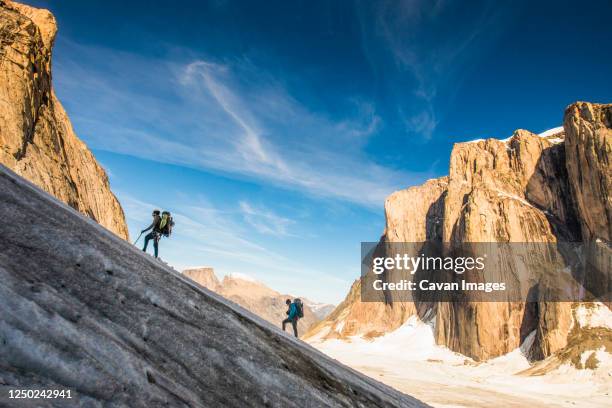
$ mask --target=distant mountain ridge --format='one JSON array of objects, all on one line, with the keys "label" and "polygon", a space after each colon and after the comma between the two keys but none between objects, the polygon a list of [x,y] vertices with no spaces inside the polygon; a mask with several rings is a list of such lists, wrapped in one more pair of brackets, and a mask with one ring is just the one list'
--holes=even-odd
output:
[{"label": "distant mountain ridge", "polygon": [[[247,276],[238,274],[227,275],[220,281],[216,276],[212,267],[199,267],[184,270],[183,274],[203,286],[229,299],[273,324],[278,326],[286,317],[287,306],[285,303],[286,299],[293,299],[297,296],[282,294]],[[306,333],[309,328],[326,316],[326,312],[332,311],[334,305],[312,303],[307,298],[301,298],[304,304],[304,318],[299,320],[298,329],[300,336]]]}]

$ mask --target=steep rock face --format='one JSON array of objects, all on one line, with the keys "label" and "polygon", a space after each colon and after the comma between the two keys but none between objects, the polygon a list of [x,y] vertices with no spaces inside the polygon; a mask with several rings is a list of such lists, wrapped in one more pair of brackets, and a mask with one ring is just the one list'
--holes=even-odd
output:
[{"label": "steep rock face", "polygon": [[[385,242],[417,242],[429,240],[447,243],[450,248],[465,242],[541,242],[610,240],[610,183],[612,172],[609,161],[610,154],[612,105],[577,103],[566,109],[564,127],[539,135],[519,129],[506,141],[492,139],[456,144],[450,158],[449,176],[392,194],[386,201],[386,228],[377,249],[385,252]],[[488,302],[435,302],[419,305],[385,299],[375,303],[363,303],[360,299],[360,283],[356,282],[345,300],[330,316],[311,331],[310,337],[340,337],[377,331],[383,334],[398,328],[408,317],[415,314],[425,320],[435,318],[435,336],[438,343],[479,360],[495,357],[516,349],[533,330],[536,334],[530,353],[532,358],[541,359],[565,348],[570,332],[575,325],[572,319],[572,304],[565,302]],[[602,282],[594,279],[593,284],[612,286],[604,275]],[[609,251],[601,243],[598,251]],[[603,271],[611,265],[599,265]],[[610,258],[594,256],[594,260]]]},{"label": "steep rock face", "polygon": [[7,1],[0,1],[0,141],[2,145],[0,152],[0,162],[74,208],[87,215],[123,238],[129,237],[122,208],[110,189],[107,175],[83,142],[78,139],[64,110],[54,93],[51,82],[51,52],[57,28],[54,17],[47,11]]},{"label": "steep rock face", "polygon": [[[286,317],[287,306],[285,302],[287,298],[292,300],[295,296],[281,294],[264,285],[263,283],[242,278],[233,275],[225,276],[220,283],[212,268],[186,269],[183,274],[203,286],[217,293],[241,306],[274,325],[278,327]],[[298,321],[298,332],[300,336],[306,333],[309,328],[318,322],[317,314],[304,302],[304,317]],[[288,326],[286,330],[292,330]]]},{"label": "steep rock face", "polygon": [[456,144],[451,155],[449,174],[449,185],[444,211],[443,242],[554,242],[557,236],[563,236],[572,240],[576,240],[575,216],[572,203],[567,201],[569,190],[562,144],[554,144],[527,131],[519,130],[507,141],[491,140]]},{"label": "steep rock face", "polygon": [[592,241],[599,240],[612,241],[612,173],[612,104],[604,105],[580,102],[568,107],[565,114],[564,126],[567,135],[565,145],[568,158],[567,163],[567,170],[570,177],[571,186],[576,200],[582,232],[585,240]]},{"label": "steep rock face", "polygon": [[[565,165],[563,144],[555,144],[527,131],[519,130],[507,141],[492,140],[455,144],[450,161],[449,186],[445,202],[443,240],[450,243],[475,242],[554,242],[558,239],[574,241],[579,239],[580,235],[575,221],[576,217],[570,197]],[[463,302],[439,304],[436,316],[436,341],[454,350],[480,360],[499,356],[517,348],[525,337],[534,329],[537,333],[534,355],[544,356],[564,347],[571,322],[570,304],[539,304],[536,315],[525,309],[525,304],[520,302]]]},{"label": "steep rock face", "polygon": [[[566,108],[564,124],[566,131],[567,170],[570,177],[570,183],[584,240],[594,242],[596,247],[589,255],[588,262],[601,270],[610,270],[612,266],[611,256],[601,256],[609,250],[612,240],[612,175],[612,104],[603,105],[580,102]],[[612,293],[612,281],[607,275],[589,276],[587,287],[607,288],[608,293]],[[612,308],[612,302],[608,302],[607,306]]]},{"label": "steep rock face", "polygon": [[3,386],[11,388],[73,389],[73,400],[61,400],[61,406],[115,406],[148,407],[166,406],[217,407],[422,407],[420,402],[342,365],[245,310],[185,278],[0,165],[0,213],[14,221],[6,224],[0,237],[0,342],[0,377]]},{"label": "steep rock face", "polygon": [[448,176],[436,179],[429,180],[421,186],[412,187],[391,194],[385,202],[385,212],[386,224],[384,234],[385,241],[392,242],[419,242],[429,240],[441,240],[444,217],[444,209],[446,193],[448,186]]}]

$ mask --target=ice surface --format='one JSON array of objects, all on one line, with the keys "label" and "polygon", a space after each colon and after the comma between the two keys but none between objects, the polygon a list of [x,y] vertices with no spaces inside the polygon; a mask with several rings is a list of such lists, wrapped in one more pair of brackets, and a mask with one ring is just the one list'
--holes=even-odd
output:
[{"label": "ice surface", "polygon": [[0,165],[0,211],[7,220],[0,235],[0,337],[0,382],[12,388],[71,388],[76,398],[71,406],[119,406],[142,407],[164,406],[219,407],[410,407],[423,406],[420,402],[337,362],[231,302],[202,287],[55,199]]}]

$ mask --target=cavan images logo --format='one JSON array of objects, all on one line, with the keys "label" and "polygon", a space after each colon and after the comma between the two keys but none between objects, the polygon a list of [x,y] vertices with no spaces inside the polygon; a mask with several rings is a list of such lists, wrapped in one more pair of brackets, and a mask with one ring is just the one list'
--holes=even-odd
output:
[{"label": "cavan images logo", "polygon": [[389,242],[362,243],[361,264],[361,287],[362,301],[369,302],[417,301],[455,302],[544,301],[560,302],[610,298],[610,294],[604,290],[610,278],[610,271],[607,267],[612,261],[609,257],[602,257],[596,243],[565,242],[549,243],[502,243],[494,242],[462,243],[418,242],[409,243]]},{"label": "cavan images logo", "polygon": [[[461,275],[469,271],[484,271],[486,255],[476,257],[470,256],[460,256],[456,257],[448,256],[426,256],[422,254],[418,256],[412,256],[405,254],[396,254],[392,257],[373,257],[371,271],[378,276],[387,271],[404,271],[414,276],[419,270],[426,271],[443,271]],[[377,291],[390,290],[407,290],[412,291],[416,290],[429,291],[483,291],[487,293],[497,290],[506,290],[506,282],[468,282],[464,279],[453,282],[433,282],[427,279],[416,280],[402,279],[396,282],[386,282],[381,279],[375,279],[373,283],[373,289]]]}]

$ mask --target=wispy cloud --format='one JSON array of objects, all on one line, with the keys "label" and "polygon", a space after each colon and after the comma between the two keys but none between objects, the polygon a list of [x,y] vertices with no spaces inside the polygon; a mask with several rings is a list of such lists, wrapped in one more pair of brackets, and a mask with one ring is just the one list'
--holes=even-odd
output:
[{"label": "wispy cloud", "polygon": [[[233,142],[235,150],[248,163],[251,168],[265,167],[272,171],[286,173],[288,170],[287,166],[271,147],[264,147],[263,132],[248,108],[244,106],[244,101],[228,88],[222,79],[231,80],[227,77],[228,67],[202,61],[196,61],[187,65],[180,79],[182,84],[192,89],[201,84],[231,121],[237,125],[239,130]],[[226,78],[221,78],[222,74]]]},{"label": "wispy cloud", "polygon": [[237,60],[218,62],[180,58],[154,60],[126,53],[84,46],[64,40],[56,83],[61,98],[67,101],[68,109],[82,137],[94,148],[251,179],[304,193],[309,196],[342,200],[377,209],[389,193],[422,180],[431,175],[400,171],[373,160],[364,151],[366,140],[378,131],[381,121],[373,104],[366,101],[354,101],[355,109],[352,115],[334,117],[307,107],[290,94],[284,85],[247,60]]},{"label": "wispy cloud", "polygon": [[125,211],[128,222],[133,226],[147,226],[151,220],[149,209],[158,208],[173,209],[172,214],[177,226],[177,233],[168,243],[170,247],[170,256],[172,257],[174,245],[181,248],[176,253],[176,266],[181,269],[185,264],[185,253],[194,253],[203,252],[227,256],[244,261],[255,267],[262,266],[268,269],[271,263],[282,263],[287,262],[288,258],[267,249],[263,246],[248,238],[248,234],[242,222],[235,218],[240,213],[223,211],[215,207],[205,198],[201,194],[197,199],[197,205],[166,201],[162,198],[155,204],[143,201],[127,193],[119,191],[118,195]]},{"label": "wispy cloud", "polygon": [[241,201],[239,205],[245,221],[260,233],[269,235],[280,236],[295,236],[289,233],[288,228],[296,222],[286,217],[278,215],[267,209],[257,208],[254,207],[246,201]]},{"label": "wispy cloud", "polygon": [[495,1],[483,0],[476,13],[465,14],[466,9],[461,1],[443,0],[436,1],[422,0],[388,1],[383,0],[375,2],[357,2],[360,19],[363,51],[386,93],[394,96],[398,118],[404,126],[407,134],[427,140],[433,136],[444,110],[450,106],[452,97],[470,63],[482,53],[510,19],[512,13],[508,6]]},{"label": "wispy cloud", "polygon": [[[293,222],[266,209],[255,207],[245,201],[237,203],[234,211],[217,208],[205,197],[200,195],[195,203],[191,200],[190,204],[173,200],[177,197],[160,197],[159,202],[152,203],[141,200],[126,192],[118,191],[117,194],[125,211],[127,220],[133,236],[138,236],[139,230],[151,222],[150,209],[157,208],[171,209],[176,222],[175,231],[170,239],[163,239],[160,244],[160,252],[162,259],[180,271],[194,265],[201,265],[204,259],[206,265],[214,267],[219,275],[246,273],[278,290],[293,293],[297,281],[302,283],[298,286],[312,295],[317,295],[317,285],[309,286],[313,276],[317,276],[317,282],[325,282],[332,286],[344,286],[347,282],[335,276],[311,268],[296,261],[290,256],[276,252],[255,241],[250,229],[256,224],[264,230],[267,226],[273,234],[288,234],[288,228]],[[225,207],[232,208],[231,203],[226,203]],[[247,214],[250,220],[242,219]]]}]

